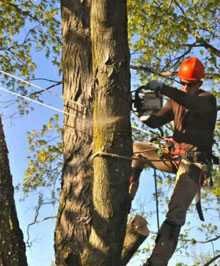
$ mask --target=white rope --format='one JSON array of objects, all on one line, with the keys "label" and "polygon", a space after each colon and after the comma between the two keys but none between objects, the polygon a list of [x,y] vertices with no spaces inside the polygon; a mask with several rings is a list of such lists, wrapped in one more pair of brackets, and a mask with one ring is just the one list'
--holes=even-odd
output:
[{"label": "white rope", "polygon": [[[41,90],[58,97],[71,102],[75,104],[85,108],[85,106],[81,104],[70,99],[68,99],[57,93],[50,91],[47,90],[35,84],[22,79],[21,78],[9,73],[2,70],[0,70],[0,73],[9,76],[26,84]],[[2,90],[9,93],[23,98],[33,102],[37,104],[39,104],[50,109],[57,111],[64,114],[70,115],[69,113],[61,110],[49,105],[45,104],[42,103],[36,100],[34,100],[26,96],[23,96],[19,94],[3,88],[0,89]],[[148,134],[148,132],[142,129],[135,126],[132,126],[132,128],[142,132],[146,134]],[[76,117],[75,115],[74,117]]]},{"label": "white rope", "polygon": [[[62,110],[44,103],[38,101],[30,98],[28,97],[15,92],[13,92],[9,90],[2,87],[0,87],[0,90],[8,93],[22,98],[32,102],[40,105],[47,108],[51,109],[60,113],[68,115],[78,119],[85,120],[82,118],[80,118]],[[136,158],[128,157],[115,154],[113,154],[102,152],[97,152],[91,156],[92,159],[97,156],[107,156],[116,157],[124,159],[131,160],[149,161],[156,161],[154,162],[161,161],[170,161],[170,159],[168,160],[165,159],[161,160],[151,160]],[[158,148],[151,148],[153,149],[149,149],[143,150],[139,152],[134,152],[137,153],[148,151],[156,150]],[[134,128],[137,130],[143,131],[147,133],[147,132],[141,129],[134,126],[135,127],[131,127]]]},{"label": "white rope", "polygon": [[132,128],[137,130],[140,131],[141,131],[146,134],[148,134],[150,133],[142,129],[135,126],[132,126]]},{"label": "white rope", "polygon": [[67,115],[72,116],[79,119],[84,120],[83,118],[80,118],[62,110],[55,107],[51,106],[47,104],[42,103],[36,100],[30,98],[26,96],[24,96],[18,93],[14,92],[11,91],[2,87],[0,87],[0,90],[22,98],[27,100],[33,102],[42,106],[53,110]]},{"label": "white rope", "polygon": [[85,106],[81,104],[70,99],[68,99],[57,93],[52,91],[49,91],[33,83],[31,83],[25,80],[21,79],[21,78],[14,75],[6,72],[2,70],[0,70],[0,74],[1,73],[5,75],[9,76],[26,84],[41,90],[58,97],[71,102],[84,108],[86,108]]},{"label": "white rope", "polygon": [[[45,107],[64,114],[72,116],[78,118],[78,117],[71,114],[55,107],[42,103],[36,100],[30,98],[26,96],[24,96],[18,93],[14,92],[11,91],[2,87],[0,87],[0,90],[22,98],[35,103]],[[144,130],[134,126],[132,128],[136,129],[137,130],[141,131],[145,133],[149,133],[148,132]],[[82,119],[82,120],[84,119],[80,118],[78,119]],[[0,71],[1,73],[1,69]]]}]

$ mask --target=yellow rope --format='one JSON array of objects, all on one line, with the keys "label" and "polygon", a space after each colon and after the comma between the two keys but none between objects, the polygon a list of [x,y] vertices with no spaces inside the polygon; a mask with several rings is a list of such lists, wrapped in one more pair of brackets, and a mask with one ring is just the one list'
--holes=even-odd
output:
[{"label": "yellow rope", "polygon": [[125,156],[111,153],[103,152],[99,151],[101,152],[96,152],[89,158],[92,159],[93,159],[98,156],[106,156],[114,158],[118,158],[132,161],[133,160],[138,160],[144,162],[142,161],[153,162],[168,161],[172,161],[172,159],[158,159],[150,160],[146,158],[138,158]]},{"label": "yellow rope", "polygon": [[114,158],[119,158],[127,160],[132,160],[132,157],[123,156],[121,155],[115,154],[104,152],[97,152],[93,154],[90,158],[93,159],[98,156],[106,156]]}]

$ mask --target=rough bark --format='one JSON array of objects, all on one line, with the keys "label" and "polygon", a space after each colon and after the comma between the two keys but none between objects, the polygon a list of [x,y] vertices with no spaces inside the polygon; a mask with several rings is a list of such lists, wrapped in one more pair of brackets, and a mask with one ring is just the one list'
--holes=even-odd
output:
[{"label": "rough bark", "polygon": [[[92,78],[92,65],[90,25],[90,1],[70,0],[61,0],[62,11],[63,49],[62,61],[63,65],[63,89],[64,97],[69,100],[64,100],[64,110],[71,114],[65,116],[64,121],[63,139],[64,143],[64,159],[61,194],[55,233],[55,248],[56,264],[61,266],[77,266],[82,265],[87,265],[87,255],[91,252],[91,247],[84,249],[87,244],[91,229],[91,221],[93,212],[92,195],[92,180],[93,176],[92,161],[90,157],[92,153],[93,103],[93,92],[94,81],[97,90],[96,135],[96,151],[102,150],[128,156],[131,156],[131,137],[129,111],[129,86],[130,82],[129,65],[129,55],[127,43],[126,6],[126,1],[115,1],[115,4],[104,1],[101,5],[99,0],[95,12],[103,13],[103,17],[93,21],[94,39],[94,48],[97,53],[92,55],[95,62],[93,70],[95,75]],[[111,265],[117,265],[114,261],[119,261],[124,237],[127,212],[128,190],[128,176],[130,172],[130,162],[122,159],[95,158],[96,165],[101,165],[100,169],[96,167],[96,171],[101,173],[96,175],[93,193],[95,204],[100,199],[96,195],[100,196],[99,190],[105,194],[101,200],[107,200],[102,207],[104,209],[109,206],[100,216],[95,207],[94,229],[100,230],[100,235],[105,234],[106,230],[110,230],[103,239],[108,242],[113,252],[108,252],[107,257],[116,255],[116,260],[112,259]],[[103,28],[99,26],[96,30],[96,23],[100,24],[105,23]],[[98,259],[100,254],[97,248],[95,254]],[[99,180],[105,175],[105,181]],[[72,101],[76,102],[82,105],[76,105]],[[106,120],[106,124],[99,123]],[[98,38],[101,31],[102,37]],[[91,262],[93,266],[98,264]],[[101,257],[106,256],[103,252]],[[103,142],[102,137],[107,140]],[[130,257],[134,254],[130,252]],[[103,226],[99,227],[103,222]]]},{"label": "rough bark", "polygon": [[12,177],[10,172],[7,147],[3,130],[3,126],[0,117],[0,266],[23,266],[27,265],[27,262],[25,252],[25,245],[23,239],[23,235],[21,230],[19,226],[16,210],[14,198],[14,190],[12,182]]},{"label": "rough bark", "polygon": [[94,157],[94,170],[93,197],[94,211],[91,232],[88,245],[83,258],[83,265],[100,266],[121,265],[121,255],[126,227],[129,197],[128,196],[128,183],[131,161],[120,158],[113,158],[110,156],[100,156],[99,152],[103,152],[112,153],[128,157],[132,155],[131,129],[130,122],[130,83],[129,60],[129,54],[127,34],[126,0],[120,0],[111,1],[107,0],[97,0],[92,2],[91,15],[91,34],[92,46],[93,74],[95,95],[94,108],[94,152],[97,156]]},{"label": "rough bark", "polygon": [[62,189],[55,233],[55,243],[56,261],[57,265],[67,265],[76,266],[81,265],[81,261],[80,257],[88,238],[90,231],[92,200],[91,186],[93,173],[92,168],[92,161],[89,160],[92,150],[92,98],[91,53],[90,30],[89,26],[90,22],[90,1],[70,0],[61,0],[62,9],[63,53],[62,57],[63,69],[63,92],[65,97],[82,105],[77,105],[70,101],[64,100],[64,110],[71,114],[65,116],[63,133],[64,149],[64,161],[62,181]]}]

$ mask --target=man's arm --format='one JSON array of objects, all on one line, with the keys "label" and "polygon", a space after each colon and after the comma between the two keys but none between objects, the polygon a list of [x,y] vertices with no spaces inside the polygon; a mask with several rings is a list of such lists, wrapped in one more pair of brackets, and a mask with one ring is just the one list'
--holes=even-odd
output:
[{"label": "man's arm", "polygon": [[198,113],[202,115],[206,115],[214,111],[216,111],[216,98],[211,93],[207,92],[203,92],[198,95],[192,95],[184,92],[175,88],[170,87],[165,85],[163,85],[163,87],[160,91],[160,93],[169,97],[179,104],[183,106],[188,109]]},{"label": "man's arm", "polygon": [[174,118],[172,109],[171,100],[169,100],[159,111],[152,113],[150,117],[147,120],[143,121],[142,122],[152,128],[156,128],[160,127],[165,124],[173,120],[173,118]]}]

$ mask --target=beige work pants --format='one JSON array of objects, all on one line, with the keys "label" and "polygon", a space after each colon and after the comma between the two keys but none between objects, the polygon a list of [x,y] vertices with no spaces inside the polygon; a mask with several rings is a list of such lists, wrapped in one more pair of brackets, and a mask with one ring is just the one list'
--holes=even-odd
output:
[{"label": "beige work pants", "polygon": [[[204,169],[204,165],[197,163],[193,163],[183,159],[180,164],[177,170],[175,187],[168,206],[168,212],[166,216],[167,218],[161,227],[159,231],[157,242],[149,261],[155,266],[166,266],[169,260],[174,252],[176,247],[181,226],[185,224],[186,213],[193,199],[200,188],[201,169]],[[132,162],[132,167],[139,169],[143,169],[145,165],[146,165],[159,170],[170,173],[175,173],[175,166],[166,154],[161,157],[158,154],[159,147],[149,142],[143,142],[141,143],[134,144],[133,148],[134,154]]]},{"label": "beige work pants", "polygon": [[[176,178],[176,182],[174,190],[168,206],[168,212],[166,216],[167,218],[161,227],[159,231],[158,239],[151,255],[150,260],[153,266],[167,266],[169,260],[172,256],[174,252],[177,245],[178,239],[179,234],[181,226],[185,223],[186,213],[188,208],[197,192],[199,191],[200,187],[198,183],[200,178],[201,168],[203,168],[203,165],[195,163],[191,163],[185,160],[182,160],[177,173]],[[169,226],[166,225],[169,224]]]},{"label": "beige work pants", "polygon": [[166,172],[171,173],[175,173],[175,167],[168,155],[165,154],[160,157],[158,154],[159,148],[158,146],[149,142],[145,141],[140,143],[135,143],[133,146],[133,154],[132,167],[139,169],[143,169],[145,165],[147,165],[153,168]]},{"label": "beige work pants", "polygon": [[[178,225],[182,226],[185,222],[186,212],[194,197],[199,190],[199,179],[201,171],[201,168],[204,168],[204,165],[197,163],[192,163],[187,160],[182,160],[178,168],[176,175],[176,182],[174,190],[168,206],[169,208],[167,215],[167,220]],[[161,157],[158,154],[159,147],[149,142],[145,141],[146,142],[136,143],[133,146],[133,152],[134,154],[132,162],[132,167],[139,169],[143,169],[145,165],[147,165],[153,168],[166,172],[171,173],[175,173],[175,162],[174,165],[167,154],[166,154]]]}]

